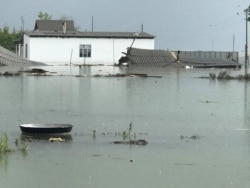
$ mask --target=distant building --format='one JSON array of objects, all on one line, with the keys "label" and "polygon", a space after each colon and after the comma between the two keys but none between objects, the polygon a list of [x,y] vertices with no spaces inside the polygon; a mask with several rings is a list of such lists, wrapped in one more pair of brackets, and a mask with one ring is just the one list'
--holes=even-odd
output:
[{"label": "distant building", "polygon": [[81,32],[76,30],[74,26],[74,22],[70,20],[37,20],[33,31],[27,31],[24,33],[23,44],[23,57],[33,61],[43,62],[47,64],[76,64],[99,64],[112,65],[119,62],[118,61],[122,55],[122,52],[126,52],[129,47],[133,44],[133,47],[145,49],[154,49],[155,37],[152,35],[145,32],[135,33],[137,32]]}]

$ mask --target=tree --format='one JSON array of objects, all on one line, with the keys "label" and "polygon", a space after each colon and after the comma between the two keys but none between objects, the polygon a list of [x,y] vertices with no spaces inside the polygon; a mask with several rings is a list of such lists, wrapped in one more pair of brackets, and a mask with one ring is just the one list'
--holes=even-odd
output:
[{"label": "tree", "polygon": [[72,17],[68,16],[66,14],[62,15],[59,19],[60,20],[73,20]]},{"label": "tree", "polygon": [[[74,23],[74,19],[71,17],[64,14],[65,15],[63,15],[58,19],[60,20],[64,20],[62,21],[68,20],[72,20]],[[76,25],[75,24],[75,28],[78,32],[80,30],[80,26]]]},{"label": "tree", "polygon": [[20,40],[21,36],[21,32],[16,32],[14,28],[12,33],[9,32],[9,27],[5,25],[3,28],[0,28],[0,44],[1,46],[14,52],[15,50],[15,41],[16,41]]},{"label": "tree", "polygon": [[38,18],[41,20],[51,20],[52,19],[52,15],[49,15],[48,13],[40,11],[38,14]]}]

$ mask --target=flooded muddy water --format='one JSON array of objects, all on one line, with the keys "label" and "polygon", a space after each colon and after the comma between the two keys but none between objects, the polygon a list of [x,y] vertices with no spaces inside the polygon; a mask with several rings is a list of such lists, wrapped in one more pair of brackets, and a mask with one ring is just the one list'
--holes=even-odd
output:
[{"label": "flooded muddy water", "polygon": [[[146,188],[159,187],[211,188],[232,187],[249,187],[250,183],[250,82],[233,80],[229,81],[204,79],[198,77],[207,76],[211,71],[217,73],[222,70],[196,69],[141,68],[95,67],[56,67],[40,67],[49,71],[49,76],[37,76],[25,74],[20,76],[0,76],[0,134],[8,133],[10,145],[14,145],[15,139],[23,136],[19,128],[19,124],[30,123],[69,123],[74,126],[71,134],[67,136],[65,142],[50,142],[46,139],[32,138],[29,142],[29,150],[25,156],[18,152],[14,152],[7,155],[0,154],[0,177],[1,187],[9,188],[16,187],[22,188],[31,187],[41,188],[46,187],[87,187],[91,188],[102,187],[112,187],[129,188],[142,187]],[[144,78],[136,76],[120,77],[105,77],[106,74],[127,73],[131,74],[142,73],[153,76],[160,76]],[[146,140],[148,144],[144,145],[116,144],[112,142],[130,139]],[[233,75],[243,74],[244,70],[226,70]],[[0,72],[4,72],[10,68],[2,67]],[[131,122],[130,136],[124,134],[129,132]]]}]

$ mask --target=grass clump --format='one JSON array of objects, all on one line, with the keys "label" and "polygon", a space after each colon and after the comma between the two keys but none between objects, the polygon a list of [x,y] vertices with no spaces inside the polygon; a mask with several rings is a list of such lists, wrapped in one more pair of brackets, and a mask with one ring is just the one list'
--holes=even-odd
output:
[{"label": "grass clump", "polygon": [[9,146],[8,136],[6,132],[3,136],[0,136],[0,153],[2,154],[11,152],[12,150]]},{"label": "grass clump", "polygon": [[9,139],[7,133],[5,133],[1,136],[0,137],[0,154],[5,154],[13,152],[17,150],[18,150],[22,152],[27,152],[28,148],[28,143],[25,141],[21,141],[21,143],[19,146],[19,142],[17,138],[15,142],[16,148],[13,148],[9,146]]},{"label": "grass clump", "polygon": [[124,131],[122,132],[123,140],[126,140],[128,137],[128,140],[131,140],[132,128],[133,122],[131,122],[129,126],[129,127],[128,131]]}]

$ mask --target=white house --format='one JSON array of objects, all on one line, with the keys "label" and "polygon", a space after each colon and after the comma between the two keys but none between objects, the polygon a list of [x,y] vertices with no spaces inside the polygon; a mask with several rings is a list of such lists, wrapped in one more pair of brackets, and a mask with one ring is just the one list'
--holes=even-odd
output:
[{"label": "white house", "polygon": [[56,65],[67,64],[97,64],[112,65],[119,62],[118,61],[122,55],[122,52],[126,52],[128,47],[132,46],[136,48],[149,49],[154,49],[155,38],[154,36],[144,32],[137,33],[133,32],[80,32],[75,29],[73,21],[69,20],[65,21],[61,20],[37,20],[33,31],[28,31],[24,33],[23,44],[24,44],[23,57],[33,61],[43,62],[43,63]]}]

